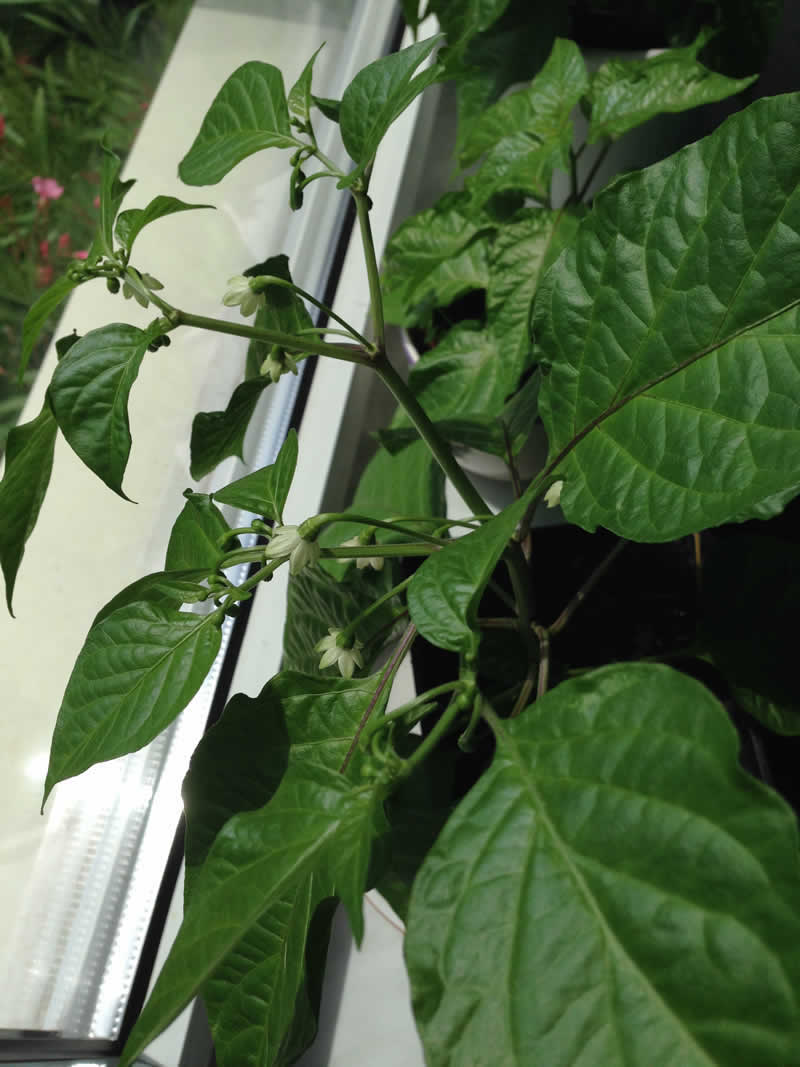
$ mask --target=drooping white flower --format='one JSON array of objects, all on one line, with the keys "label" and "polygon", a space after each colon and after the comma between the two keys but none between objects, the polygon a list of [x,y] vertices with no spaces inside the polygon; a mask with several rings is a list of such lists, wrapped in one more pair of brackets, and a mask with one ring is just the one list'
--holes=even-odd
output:
[{"label": "drooping white flower", "polygon": [[[382,571],[384,564],[384,557],[380,556],[363,556],[354,558],[358,569],[361,570],[370,567],[377,571]],[[356,536],[342,543],[341,547],[350,547],[361,548],[366,547],[357,534]]]},{"label": "drooping white flower", "polygon": [[564,484],[564,480],[558,480],[551,485],[545,494],[544,501],[548,508],[553,508],[559,505],[561,496],[561,492]]},{"label": "drooping white flower", "polygon": [[269,557],[289,557],[290,571],[292,575],[299,573],[303,568],[317,562],[320,557],[320,547],[317,541],[303,539],[299,533],[297,526],[291,525],[273,527],[273,535],[267,545]]},{"label": "drooping white flower", "polygon": [[263,362],[260,368],[260,374],[264,376],[269,376],[273,383],[277,383],[279,379],[283,374],[287,373],[298,374],[297,366],[295,361],[289,354],[278,349],[277,351],[273,350],[270,354]]},{"label": "drooping white flower", "polygon": [[265,297],[263,293],[253,291],[251,284],[252,279],[242,275],[236,275],[228,279],[228,287],[222,299],[224,305],[229,307],[240,305],[240,311],[243,316],[250,316],[261,306],[265,303]]},{"label": "drooping white flower", "polygon": [[338,639],[343,630],[329,627],[328,636],[320,640],[315,647],[315,651],[323,653],[319,665],[320,670],[327,668],[336,664],[343,678],[350,679],[356,666],[363,668],[363,660],[360,651],[364,644],[357,639],[353,637],[351,647],[347,648],[339,646]]}]

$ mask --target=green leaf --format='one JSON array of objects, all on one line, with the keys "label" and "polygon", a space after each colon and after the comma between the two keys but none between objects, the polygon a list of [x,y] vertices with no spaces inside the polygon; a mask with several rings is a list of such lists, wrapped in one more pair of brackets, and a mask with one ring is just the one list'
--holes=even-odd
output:
[{"label": "green leaf", "polygon": [[594,210],[580,225],[573,249],[566,251],[541,283],[534,310],[534,330],[550,373],[543,378],[539,404],[555,463],[566,480],[560,503],[568,519],[592,531],[599,523],[624,537],[642,541],[665,541],[733,519],[758,516],[800,490],[800,351],[797,284],[800,273],[800,158],[794,148],[795,133],[800,137],[800,109],[797,95],[762,100],[729,119],[714,134],[652,167],[617,181],[596,199]]},{"label": "green leaf", "polygon": [[320,97],[312,94],[311,98],[313,103],[320,111],[323,115],[331,121],[338,123],[341,103],[335,99]]},{"label": "green leaf", "polygon": [[282,74],[278,68],[268,63],[253,61],[241,65],[227,80],[217,94],[204,118],[201,128],[189,151],[179,165],[179,176],[187,185],[203,185],[216,184],[237,164],[253,153],[268,148],[300,148],[303,142],[292,136]]},{"label": "green leaf", "polygon": [[[329,628],[343,628],[393,585],[391,566],[385,566],[381,571],[357,572],[354,562],[343,568],[344,576],[340,581],[322,568],[306,568],[292,579],[288,586],[286,619],[283,638],[283,665],[285,669],[296,670],[311,675],[323,674],[330,679],[335,668],[319,671],[320,652],[315,651],[316,644],[327,635]],[[365,662],[368,668],[383,646],[392,636],[391,628],[387,629],[393,614],[392,604],[387,604],[373,613],[359,628],[356,637],[366,645]]]},{"label": "green leaf", "polygon": [[[262,808],[241,812],[225,822],[208,851],[193,882],[183,924],[149,1000],[129,1040],[121,1065],[127,1065],[198,991],[259,920],[290,890],[301,885],[311,874],[342,897],[358,937],[371,840],[386,828],[382,807],[383,790],[348,775],[338,772],[359,722],[372,697],[378,678],[333,682],[286,672],[273,679],[256,699],[257,705],[239,703],[240,721],[253,723],[249,745],[279,767],[285,759],[286,770],[274,795]],[[238,803],[243,789],[233,782],[235,767],[214,759],[215,775],[225,774],[237,796],[223,788],[223,807]],[[208,814],[214,826],[220,821],[214,805]],[[254,774],[252,761],[245,764],[248,778]],[[279,746],[276,754],[264,744]]]},{"label": "green leaf", "polygon": [[480,170],[474,177],[472,186],[475,202],[480,204],[502,189],[522,188],[542,199],[549,199],[550,180],[554,169],[569,167],[568,151],[572,138],[571,112],[588,87],[588,76],[577,44],[558,38],[544,66],[528,87],[508,95],[489,108],[470,127],[459,156],[462,166],[468,166],[486,154]]},{"label": "green leaf", "polygon": [[433,0],[429,7],[436,14],[446,35],[449,48],[459,56],[473,38],[489,29],[501,16],[509,4],[509,0]]},{"label": "green leaf", "polygon": [[209,575],[207,570],[189,569],[178,571],[161,571],[144,576],[131,583],[112,598],[98,613],[93,620],[92,629],[119,608],[137,602],[146,601],[150,603],[179,606],[183,604],[199,602],[205,599],[208,591],[200,582]]},{"label": "green leaf", "polygon": [[311,89],[314,63],[320,51],[324,46],[324,42],[314,53],[305,66],[300,76],[290,90],[287,99],[287,104],[290,114],[295,116],[305,123],[309,122],[312,103]]},{"label": "green leaf", "polygon": [[190,444],[191,461],[190,470],[192,478],[199,480],[214,469],[221,462],[232,455],[242,459],[245,435],[259,398],[264,389],[272,383],[268,376],[247,378],[236,387],[224,411],[200,412],[195,416],[192,425]]},{"label": "green leaf", "polygon": [[417,571],[408,589],[407,599],[410,616],[421,634],[434,645],[474,658],[477,652],[478,638],[476,616],[482,593],[527,507],[528,497],[524,495],[511,505],[476,530],[456,540],[427,558]]},{"label": "green leaf", "polygon": [[591,114],[587,143],[593,144],[604,138],[614,139],[658,114],[682,112],[700,105],[724,99],[741,91],[756,80],[758,75],[740,79],[733,79],[709,70],[696,60],[697,55],[711,35],[704,30],[690,46],[674,48],[645,60],[627,60],[615,58],[608,61],[593,75],[588,96]]},{"label": "green leaf", "polygon": [[201,568],[208,574],[214,572],[224,552],[240,547],[237,539],[232,538],[226,545],[225,549],[219,548],[218,540],[231,529],[224,517],[208,495],[195,493],[187,489],[184,493],[187,502],[173,525],[166,554],[165,567],[167,571]]},{"label": "green leaf", "polygon": [[7,607],[12,616],[12,597],[17,574],[27,540],[34,528],[50,479],[57,429],[57,424],[46,400],[39,415],[32,421],[12,428],[7,437],[4,474],[0,486],[0,560],[5,582]]},{"label": "green leaf", "polygon": [[493,333],[470,322],[465,322],[451,329],[437,346],[425,355],[412,369],[409,376],[409,385],[431,419],[438,420],[475,414],[494,415],[501,411],[507,394],[516,386],[519,375],[515,367],[507,368]]},{"label": "green leaf", "polygon": [[383,138],[392,124],[422,91],[441,77],[442,69],[437,62],[419,72],[415,73],[442,39],[439,34],[377,60],[362,69],[344,91],[341,102],[339,117],[342,140],[349,155],[358,166],[338,183],[340,188],[348,188],[361,177],[372,162]]},{"label": "green leaf", "polygon": [[540,279],[562,251],[574,238],[578,223],[576,216],[564,209],[557,212],[541,209],[530,209],[523,212],[513,221],[499,230],[491,248],[487,297],[487,324],[497,341],[507,379],[517,379],[529,364],[532,347],[530,324],[532,303]]},{"label": "green leaf", "polygon": [[65,274],[39,296],[26,313],[23,322],[20,361],[17,381],[21,382],[36,341],[48,319],[79,283]]},{"label": "green leaf", "polygon": [[214,492],[214,498],[219,502],[283,524],[283,510],[292,483],[297,461],[297,435],[295,429],[290,429],[274,463],[245,476]]},{"label": "green leaf", "polygon": [[793,618],[800,595],[800,552],[795,544],[739,529],[724,530],[724,541],[711,543],[704,552],[703,571],[703,610],[697,643],[733,687],[736,699],[751,713],[781,734],[800,734],[800,700],[798,696],[796,665],[797,643],[794,628],[786,623]]},{"label": "green leaf", "polygon": [[116,236],[121,245],[129,252],[132,248],[134,241],[143,228],[158,219],[179,212],[200,209],[214,209],[214,205],[204,204],[188,204],[174,197],[161,195],[155,197],[144,209],[137,208],[124,211],[117,217],[115,229]]},{"label": "green leaf", "polygon": [[404,19],[409,29],[416,35],[418,30],[421,12],[420,10],[421,4],[421,0],[401,0],[401,6]]},{"label": "green leaf", "polygon": [[109,256],[113,255],[114,251],[113,233],[114,223],[123,199],[135,182],[134,180],[120,181],[119,176],[121,165],[120,158],[103,142],[101,146],[103,153],[101,165],[100,200],[100,227],[97,237],[98,248],[93,244],[91,259],[96,258],[96,252],[102,252]]},{"label": "green leaf", "polygon": [[61,360],[75,343],[81,339],[76,330],[71,333],[56,340],[55,344],[57,360]]},{"label": "green leaf", "polygon": [[800,1063],[798,868],[798,836],[794,815],[780,798],[741,770],[737,762],[737,737],[721,705],[698,683],[663,666],[630,664],[610,666],[563,684],[511,721],[494,720],[497,748],[492,765],[457,808],[422,867],[412,892],[406,946],[414,1009],[430,1067],[478,1063],[668,1067],[786,1066]]},{"label": "green leaf", "polygon": [[156,324],[144,331],[126,324],[112,324],[89,332],[79,339],[57,365],[49,389],[49,396],[59,427],[67,441],[82,461],[110,488],[124,498],[128,499],[122,490],[122,481],[131,446],[128,412],[129,393],[149,345],[160,332]]},{"label": "green leaf", "polygon": [[54,730],[43,801],[43,805],[55,784],[83,772],[93,765],[138,750],[154,738],[174,720],[199,689],[220,647],[222,613],[218,611],[205,616],[180,612],[169,605],[139,601],[118,608],[90,630],[70,676]]}]

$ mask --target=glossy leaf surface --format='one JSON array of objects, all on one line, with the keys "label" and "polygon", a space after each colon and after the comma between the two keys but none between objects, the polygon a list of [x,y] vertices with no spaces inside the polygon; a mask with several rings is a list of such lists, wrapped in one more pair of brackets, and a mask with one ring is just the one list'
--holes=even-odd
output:
[{"label": "glossy leaf surface", "polygon": [[467,321],[453,327],[439,344],[412,368],[409,378],[409,385],[431,418],[436,420],[469,415],[475,412],[491,415],[501,411],[506,396],[515,386],[519,371],[513,364],[507,366],[492,332]]},{"label": "glossy leaf surface", "polygon": [[619,180],[596,198],[594,211],[580,224],[574,248],[564,253],[542,282],[534,309],[534,331],[550,373],[542,380],[540,407],[554,456],[566,480],[560,503],[568,519],[590,530],[600,524],[625,537],[645,541],[667,540],[726,521],[769,513],[800,489],[800,351],[797,280],[800,275],[800,158],[794,147],[800,128],[798,97],[786,96],[762,100],[729,119],[714,134],[648,169]]},{"label": "glossy leaf surface", "polygon": [[241,478],[219,490],[214,491],[214,498],[219,502],[282,523],[284,508],[296,467],[298,448],[296,430],[290,429],[274,463]]},{"label": "glossy leaf surface", "polygon": [[410,616],[421,634],[438,647],[472,656],[476,653],[478,638],[476,618],[480,597],[527,506],[527,498],[523,496],[478,529],[458,539],[427,558],[416,573],[408,589],[407,597]]},{"label": "glossy leaf surface", "polygon": [[143,576],[131,583],[117,594],[98,612],[93,621],[92,628],[120,607],[142,601],[179,607],[183,604],[199,602],[206,598],[208,590],[200,583],[209,573],[204,569],[163,571]]},{"label": "glossy leaf surface", "polygon": [[306,124],[309,120],[312,103],[311,89],[314,63],[324,44],[322,44],[313,54],[305,66],[299,77],[288,93],[287,104],[289,112]]},{"label": "glossy leaf surface", "polygon": [[220,647],[220,612],[205,616],[181,612],[168,605],[139,601],[122,606],[90,630],[68,682],[53,735],[44,801],[56,783],[83,772],[94,764],[132,752],[144,746],[170,724],[199,689]]},{"label": "glossy leaf surface", "polygon": [[656,665],[620,664],[563,684],[511,721],[496,720],[497,751],[490,769],[459,805],[423,865],[412,892],[406,949],[415,1013],[431,1067],[481,1063],[585,1065],[589,1067],[741,1067],[787,1067],[800,1063],[798,845],[795,818],[784,802],[737,766],[737,738],[724,710],[698,682]]},{"label": "glossy leaf surface", "polygon": [[63,302],[77,285],[78,282],[65,275],[55,282],[43,293],[36,300],[27,311],[23,320],[20,362],[18,377],[21,382],[36,341],[49,317]]},{"label": "glossy leaf surface", "polygon": [[122,1063],[129,1065],[137,1052],[185,1005],[258,920],[289,890],[314,873],[343,899],[358,937],[371,840],[385,829],[381,791],[365,783],[357,784],[338,771],[357,725],[373,694],[376,678],[334,683],[284,672],[271,681],[260,696],[263,724],[282,715],[291,744],[298,748],[288,753],[286,770],[272,799],[263,808],[234,815],[217,835],[192,886],[190,904],[175,943],[148,1002],[130,1038]]},{"label": "glossy leaf surface", "polygon": [[55,369],[49,391],[52,407],[64,437],[82,461],[115,492],[127,499],[122,489],[122,481],[131,446],[128,412],[128,398],[146,350],[159,331],[155,326],[144,331],[128,324],[112,324],[89,332],[73,345]]},{"label": "glossy leaf surface", "polygon": [[644,60],[629,60],[614,58],[604,63],[592,78],[588,100],[592,111],[587,140],[591,144],[605,138],[614,139],[658,114],[679,112],[724,99],[742,90],[755,81],[757,75],[736,80],[714,72],[700,64],[696,57],[708,39],[708,34],[702,33],[693,44],[682,48],[673,48]]},{"label": "glossy leaf surface", "polygon": [[187,502],[173,525],[166,553],[165,567],[167,571],[201,568],[208,573],[215,571],[223,552],[239,547],[238,541],[232,537],[223,550],[217,542],[230,528],[221,512],[207,495],[195,493],[188,490],[184,494]]},{"label": "glossy leaf surface", "polygon": [[0,484],[0,565],[4,574],[7,607],[12,614],[12,597],[17,574],[23,555],[25,543],[33,530],[50,480],[57,429],[57,424],[46,400],[39,415],[30,422],[16,426],[9,433],[6,446],[4,475]]},{"label": "glossy leaf surface", "polygon": [[204,118],[201,128],[190,149],[179,166],[179,177],[188,185],[216,184],[238,163],[255,152],[268,148],[299,148],[302,143],[292,135],[282,75],[279,69],[271,64],[252,60],[240,66],[226,81],[216,96]]},{"label": "glossy leaf surface", "polygon": [[186,211],[201,209],[213,209],[213,205],[203,204],[189,204],[171,196],[155,196],[145,208],[138,208],[130,209],[120,213],[116,220],[115,230],[116,236],[121,245],[130,252],[136,238],[143,228],[160,218],[173,214]]},{"label": "glossy leaf surface", "polygon": [[441,36],[434,36],[377,60],[363,68],[348,86],[342,96],[339,117],[342,139],[349,155],[357,165],[354,171],[339,182],[339,187],[349,187],[362,176],[374,158],[380,143],[391,125],[418,95],[441,76],[441,68],[435,63],[418,73],[418,69],[441,40]]}]

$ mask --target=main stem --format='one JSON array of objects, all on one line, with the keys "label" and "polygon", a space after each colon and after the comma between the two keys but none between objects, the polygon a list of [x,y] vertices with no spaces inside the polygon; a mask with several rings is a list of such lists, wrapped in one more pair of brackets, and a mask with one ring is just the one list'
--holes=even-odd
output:
[{"label": "main stem", "polygon": [[366,192],[354,191],[353,193],[363,249],[365,258],[373,319],[377,345],[380,352],[385,351],[385,326],[379,272],[369,217],[369,199]]}]

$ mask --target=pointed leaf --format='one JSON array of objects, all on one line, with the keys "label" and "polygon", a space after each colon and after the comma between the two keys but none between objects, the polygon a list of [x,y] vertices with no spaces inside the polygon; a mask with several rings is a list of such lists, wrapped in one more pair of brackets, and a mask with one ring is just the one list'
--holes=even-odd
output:
[{"label": "pointed leaf", "polygon": [[208,570],[193,570],[169,571],[156,572],[142,577],[131,583],[117,594],[98,612],[93,621],[92,628],[119,608],[136,602],[145,601],[178,607],[182,604],[199,602],[205,599],[208,593],[207,588],[200,583],[208,576]]},{"label": "pointed leaf", "polygon": [[128,413],[128,397],[147,349],[159,332],[155,325],[144,331],[126,324],[113,324],[89,332],[73,345],[56,367],[49,390],[50,399],[59,427],[67,441],[82,461],[115,492],[127,500],[122,488],[122,481],[131,446]]},{"label": "pointed leaf", "polygon": [[704,30],[692,44],[682,48],[674,48],[644,60],[627,60],[616,58],[607,61],[593,76],[588,98],[591,109],[591,118],[587,141],[592,144],[604,138],[614,139],[658,114],[681,112],[700,105],[724,99],[741,91],[756,80],[758,75],[737,80],[711,71],[697,61],[697,54],[708,41],[710,34]]},{"label": "pointed leaf", "polygon": [[540,279],[561,252],[574,238],[578,223],[577,217],[565,209],[555,212],[543,209],[528,209],[499,231],[491,247],[487,300],[487,323],[501,351],[505,378],[515,382],[529,364],[532,346],[530,323],[532,303]]},{"label": "pointed leaf", "polygon": [[501,16],[509,4],[509,0],[437,0],[431,7],[435,12],[447,37],[448,47],[460,53],[473,38],[489,29]]},{"label": "pointed leaf", "polygon": [[199,480],[209,473],[226,458],[233,456],[243,459],[244,438],[262,391],[272,383],[270,377],[260,376],[247,379],[236,387],[224,411],[200,412],[195,416],[192,425],[190,446],[191,458],[190,470],[192,478]]},{"label": "pointed leaf", "polygon": [[104,142],[101,146],[103,153],[101,168],[100,199],[100,228],[89,259],[93,261],[101,253],[111,256],[114,251],[113,232],[114,224],[122,201],[129,190],[135,184],[134,180],[119,181],[121,162],[118,156]]},{"label": "pointed leaf", "polygon": [[216,184],[237,164],[253,153],[270,147],[285,148],[300,148],[303,142],[292,136],[282,74],[278,68],[268,63],[253,61],[240,66],[226,81],[216,96],[204,118],[201,128],[190,149],[179,165],[179,176],[187,185],[203,185]]},{"label": "pointed leaf", "polygon": [[287,102],[289,112],[305,123],[309,122],[312,100],[311,91],[314,61],[324,46],[324,42],[314,53],[305,66],[300,76],[289,92]]},{"label": "pointed leaf", "polygon": [[457,808],[422,867],[412,892],[405,946],[415,1012],[430,1067],[471,1063],[595,1065],[605,1067],[742,1067],[787,1067],[800,1063],[798,845],[795,818],[785,802],[738,767],[736,735],[722,706],[696,681],[657,665],[619,664],[563,684],[511,721],[494,720],[497,748],[492,765]]},{"label": "pointed leaf", "polygon": [[4,474],[0,486],[0,561],[5,581],[7,607],[12,614],[12,598],[17,572],[23,556],[25,542],[33,531],[50,479],[57,429],[57,424],[46,400],[41,411],[35,419],[12,429],[7,437]]},{"label": "pointed leaf", "polygon": [[550,372],[542,380],[540,407],[555,461],[566,480],[560,503],[567,518],[592,531],[599,523],[624,537],[644,541],[669,540],[715,524],[763,514],[764,503],[784,501],[800,489],[800,348],[797,285],[800,274],[800,159],[793,146],[800,133],[800,97],[786,96],[762,100],[729,119],[714,134],[650,168],[619,180],[596,198],[594,210],[579,227],[574,249],[565,252],[541,283],[534,310],[534,330]]},{"label": "pointed leaf", "polygon": [[317,96],[312,94],[312,102],[325,117],[331,121],[338,123],[341,103],[339,100]]},{"label": "pointed leaf", "polygon": [[130,253],[136,238],[143,228],[158,219],[175,213],[199,209],[213,209],[214,205],[202,204],[189,204],[170,196],[157,196],[143,209],[137,208],[124,211],[117,217],[115,229],[116,236],[121,245]]},{"label": "pointed leaf", "polygon": [[26,313],[23,321],[20,363],[17,379],[21,382],[36,341],[44,326],[51,315],[61,304],[79,283],[68,275],[64,275],[39,296]]},{"label": "pointed leaf", "polygon": [[140,749],[168,726],[195,695],[209,670],[220,647],[222,613],[218,611],[205,616],[180,612],[169,605],[139,601],[120,607],[91,629],[69,679],[54,731],[43,803],[56,783],[80,773],[96,764]]},{"label": "pointed leaf", "polygon": [[224,517],[208,495],[195,493],[187,489],[184,494],[187,502],[173,525],[165,559],[165,567],[167,571],[201,568],[208,574],[214,572],[224,552],[239,547],[238,541],[232,538],[223,550],[217,541],[231,529]]},{"label": "pointed leaf", "polygon": [[[274,734],[275,727],[264,724],[283,716],[290,743],[288,756],[277,753],[278,763],[287,758],[287,769],[272,799],[262,808],[237,814],[226,822],[212,844],[193,883],[184,921],[169,957],[127,1045],[121,1064],[129,1065],[138,1053],[185,1005],[253,926],[285,893],[301,884],[312,873],[319,876],[323,885],[332,885],[347,907],[357,932],[371,841],[385,826],[381,791],[371,785],[354,783],[338,769],[378,679],[334,683],[284,672],[272,680],[257,699],[258,708],[240,702],[240,724],[255,713],[261,725],[251,745]],[[219,819],[212,809],[212,822]]]},{"label": "pointed leaf", "polygon": [[346,89],[342,97],[339,117],[342,139],[349,155],[357,165],[354,171],[339,183],[339,188],[348,188],[362,176],[371,163],[384,136],[392,124],[422,91],[442,76],[441,68],[436,62],[419,72],[415,73],[442,39],[440,34],[372,62],[360,71]]},{"label": "pointed leaf", "polygon": [[283,510],[292,483],[297,461],[297,435],[295,429],[290,429],[274,463],[241,478],[219,490],[214,491],[214,498],[219,502],[283,524]]},{"label": "pointed leaf", "polygon": [[470,656],[476,655],[478,639],[476,617],[481,595],[527,507],[527,496],[524,495],[499,514],[471,533],[452,542],[426,559],[416,573],[408,589],[408,605],[411,618],[422,635],[434,645]]}]

